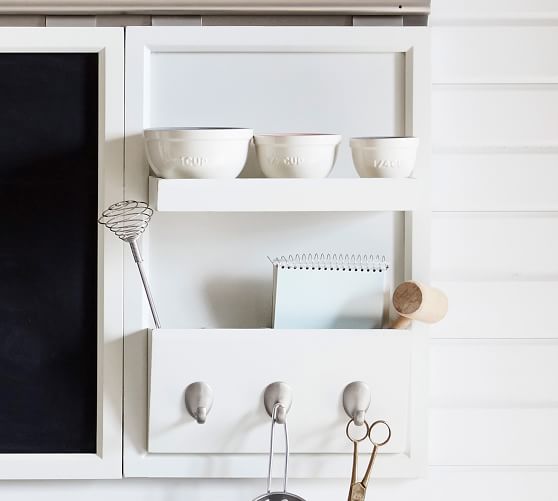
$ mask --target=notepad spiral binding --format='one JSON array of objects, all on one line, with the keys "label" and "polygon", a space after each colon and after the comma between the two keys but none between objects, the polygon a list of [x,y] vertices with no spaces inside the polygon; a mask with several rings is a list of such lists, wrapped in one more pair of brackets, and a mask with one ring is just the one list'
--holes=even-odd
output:
[{"label": "notepad spiral binding", "polygon": [[289,255],[288,257],[282,256],[278,258],[270,259],[273,265],[285,269],[346,271],[377,272],[385,272],[390,268],[384,255],[375,254],[360,254],[356,255],[342,254],[313,254],[301,254]]}]

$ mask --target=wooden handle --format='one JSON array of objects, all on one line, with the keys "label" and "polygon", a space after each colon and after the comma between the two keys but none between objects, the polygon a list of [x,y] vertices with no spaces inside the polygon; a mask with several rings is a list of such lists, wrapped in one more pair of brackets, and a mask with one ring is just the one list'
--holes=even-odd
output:
[{"label": "wooden handle", "polygon": [[390,329],[406,329],[411,323],[411,319],[403,316],[399,316],[397,319],[393,320],[389,326]]},{"label": "wooden handle", "polygon": [[396,311],[401,315],[410,319],[428,323],[434,323],[439,321],[445,317],[448,309],[448,302],[447,297],[443,291],[418,282],[410,281],[401,283],[396,289],[393,296],[393,304]]}]

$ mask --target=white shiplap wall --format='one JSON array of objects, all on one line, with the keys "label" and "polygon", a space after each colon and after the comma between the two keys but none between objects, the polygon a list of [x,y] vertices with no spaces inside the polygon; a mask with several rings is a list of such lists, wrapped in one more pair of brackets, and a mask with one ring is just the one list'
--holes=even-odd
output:
[{"label": "white shiplap wall", "polygon": [[[558,499],[558,326],[550,316],[558,299],[558,41],[558,3],[554,0],[440,0],[433,2],[433,135],[434,141],[432,263],[434,281],[450,294],[451,310],[446,320],[433,329],[431,377],[430,463],[436,474],[429,479],[433,493],[439,490],[433,483],[457,476],[460,480],[445,494],[462,499],[466,483],[476,484],[474,499],[543,500]],[[500,484],[501,492],[491,490]],[[428,499],[443,499],[432,494]]]},{"label": "white shiplap wall", "polygon": [[[431,364],[430,472],[427,479],[407,481],[382,480],[369,487],[369,498],[387,501],[495,501],[554,501],[558,499],[558,325],[554,316],[558,294],[558,0],[434,0],[431,19],[433,42],[433,129],[434,133],[432,265],[435,282],[450,294],[451,310],[446,320],[433,329]],[[0,496],[3,501],[94,501],[251,500],[262,488],[262,481],[125,480],[121,481],[61,482],[1,482]],[[346,498],[347,482],[292,481],[290,486],[311,500],[335,501]]]}]

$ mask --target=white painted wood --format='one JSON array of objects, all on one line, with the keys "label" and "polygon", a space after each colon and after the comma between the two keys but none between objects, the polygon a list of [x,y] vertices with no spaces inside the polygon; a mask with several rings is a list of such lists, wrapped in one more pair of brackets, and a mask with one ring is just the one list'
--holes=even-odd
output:
[{"label": "white painted wood", "polygon": [[433,44],[432,63],[432,78],[434,84],[507,84],[520,83],[525,84],[558,83],[558,62],[556,58],[556,41],[558,37],[558,26],[516,26],[496,27],[492,26],[472,27],[452,27],[436,27],[432,29]]},{"label": "white painted wood", "polygon": [[524,408],[432,409],[430,415],[430,465],[485,466],[524,466],[531,465],[556,467],[558,463],[558,430],[555,423],[558,418],[558,408]]},{"label": "white painted wood", "polygon": [[[537,472],[524,468],[510,468],[510,472],[495,468],[481,470],[431,467],[427,478],[410,482],[403,482],[386,479],[372,479],[367,490],[368,496],[385,501],[407,501],[411,495],[415,500],[446,501],[450,492],[453,501],[491,501],[502,498],[511,501],[524,501],[537,495],[537,501],[553,501],[556,485],[556,473],[550,468]],[[206,500],[213,498],[240,501],[251,499],[265,489],[261,479],[228,480],[201,479],[197,480],[175,479],[132,479],[120,481],[89,482],[86,487],[81,482],[50,482],[6,483],[2,486],[3,494],[11,501],[28,501],[32,496],[48,500],[71,501],[77,498],[84,501],[95,501],[100,498],[109,501],[132,501],[140,499],[150,499],[167,498],[174,501],[184,498]],[[307,499],[332,500],[346,498],[348,489],[346,479],[333,481],[293,479],[289,484],[291,490],[302,495]]]},{"label": "white painted wood", "polygon": [[[556,450],[555,417],[551,417],[551,426],[535,444],[536,448],[531,454],[519,458],[520,466],[509,465],[506,447],[516,445],[520,448],[511,452],[511,459],[525,451],[517,438],[518,429],[498,431],[501,424],[514,417],[513,410],[499,415],[494,429],[486,428],[503,440],[480,441],[471,420],[451,428],[439,427],[439,419],[431,428],[431,435],[443,455],[453,451],[453,444],[463,445],[461,437],[465,429],[469,442],[465,451],[476,448],[475,458],[452,457],[450,463],[470,466],[443,466],[447,461],[438,454],[437,461],[441,466],[430,467],[426,478],[410,482],[387,479],[372,480],[368,490],[368,497],[390,501],[447,501],[449,496],[454,501],[492,501],[496,500],[521,501],[532,499],[539,501],[555,501],[558,484],[558,467],[545,466],[549,448]],[[554,311],[556,294],[552,282],[534,283],[511,280],[501,284],[490,282],[455,282],[453,286],[440,282],[435,284],[446,289],[450,298],[450,310],[446,321],[432,328],[435,335],[446,335],[445,327],[451,316],[451,334],[457,337],[468,337],[473,332],[484,337],[537,337],[537,332],[542,332],[541,337],[558,337],[554,318],[541,315],[545,311]],[[242,500],[251,499],[265,488],[263,479],[189,480],[177,479],[127,479],[123,481],[83,482],[7,482],[2,485],[2,497],[11,501],[26,501],[35,498],[47,501],[93,500],[124,501],[143,499],[221,499]],[[443,21],[461,25],[473,23],[493,26],[497,24],[556,24],[558,4],[555,0],[434,0],[431,24],[438,24],[442,15],[451,15]],[[345,478],[334,480],[293,479],[289,486],[309,499],[332,501],[346,497],[350,465],[344,459],[338,466],[346,471]],[[141,402],[145,393],[144,336],[133,334],[127,337],[127,362],[138,367],[138,381],[127,381],[127,405],[132,412],[131,402]],[[145,422],[141,418],[128,423],[134,425],[134,435],[143,439],[129,444],[140,456],[146,428]],[[504,178],[497,184],[490,178],[485,181],[487,193],[492,186],[495,199],[507,200]],[[538,205],[539,191],[525,179],[525,207]],[[506,150],[511,156],[526,154],[522,142],[509,144]],[[154,464],[147,458],[135,464],[147,474]],[[491,466],[482,466],[485,460],[483,453],[498,454]],[[503,291],[518,295],[517,302],[497,297]],[[477,181],[479,191],[483,184],[471,171],[470,187]],[[178,478],[184,474],[184,467],[174,465],[174,473]],[[436,46],[446,41],[434,36],[434,53],[438,52]],[[488,328],[478,331],[474,328],[482,319]],[[433,200],[439,199],[440,183],[433,190]],[[534,159],[529,167],[539,172],[539,161]],[[143,110],[130,108],[127,115],[135,116]],[[532,310],[531,328],[522,336],[521,332],[529,325],[529,315]],[[553,414],[553,409],[539,408],[533,411]],[[256,467],[259,476],[265,475],[265,465]],[[483,121],[485,110],[478,109],[477,119]],[[493,241],[498,241],[498,226],[494,226]],[[134,264],[126,262],[131,268],[130,279],[135,277]],[[495,68],[503,68],[494,55],[493,64]],[[513,389],[504,382],[503,393]],[[529,424],[536,427],[541,422],[533,419]],[[167,464],[170,472],[173,458],[169,456]],[[135,95],[132,89],[128,89],[128,99]],[[499,43],[496,35],[489,43]],[[139,78],[135,66],[132,75]],[[484,46],[484,51],[491,52],[490,46]],[[128,314],[131,302],[127,296]],[[462,150],[452,152],[462,156]],[[518,312],[524,301],[526,306]],[[476,423],[484,428],[486,423]],[[475,205],[474,198],[468,205]],[[533,40],[538,36],[535,30]],[[486,78],[492,78],[492,71]]]},{"label": "white painted wood", "polygon": [[532,147],[558,147],[558,121],[554,119],[558,114],[558,86],[548,85],[535,86],[529,85],[496,86],[492,85],[472,86],[451,85],[445,86],[437,85],[433,90],[433,101],[432,116],[435,153],[446,152],[462,148],[503,148]]},{"label": "white painted wood", "polygon": [[[368,497],[388,501],[404,501],[410,498],[422,501],[446,501],[450,496],[453,501],[492,501],[500,499],[513,500],[523,500],[535,498],[539,501],[552,501],[556,487],[556,473],[549,471],[540,472],[511,470],[506,472],[496,468],[477,471],[464,471],[460,469],[430,467],[427,479],[412,482],[372,481],[367,489]],[[311,487],[305,484],[294,483],[293,487],[299,485],[308,499],[311,494],[314,499],[324,499],[328,500],[341,499],[346,493],[336,485],[332,485],[325,483]]]},{"label": "white painted wood", "polygon": [[[479,468],[430,467],[426,478],[410,482],[387,479],[372,479],[367,489],[368,499],[380,499],[384,501],[408,501],[410,497],[414,500],[425,501],[447,501],[450,494],[452,501],[491,501],[503,499],[507,501],[524,501],[531,498],[540,501],[554,501],[558,473],[550,467],[535,471],[531,468]],[[265,490],[265,481],[261,479],[226,480],[206,479],[188,480],[176,478],[172,479],[128,479],[124,481],[80,482],[11,482],[2,484],[2,495],[11,501],[27,501],[32,498],[48,501],[73,501],[78,498],[82,501],[133,501],[148,499],[165,499],[176,501],[183,499],[209,500],[213,499],[239,501],[248,501]],[[347,479],[327,480],[292,479],[289,483],[290,490],[302,495],[307,499],[332,501],[347,498]]]},{"label": "white painted wood", "polygon": [[[450,298],[449,316],[431,329],[434,338],[532,338],[528,340],[436,340],[431,353],[431,397],[430,464],[442,465],[445,479],[450,464],[461,470],[469,466],[483,472],[477,483],[476,497],[500,499],[504,493],[486,494],[486,486],[497,476],[496,470],[557,468],[556,437],[553,423],[556,417],[555,339],[541,341],[533,338],[558,338],[558,331],[548,313],[555,310],[555,214],[491,214],[478,211],[556,211],[555,179],[556,175],[555,88],[556,79],[554,26],[558,13],[557,2],[543,0],[530,2],[489,0],[481,1],[438,0],[433,3],[432,23],[451,26],[433,29],[433,77],[435,84],[433,117],[435,153],[433,172],[433,208],[439,211],[472,211],[478,214],[436,214],[433,223],[433,266],[436,285],[447,291]],[[536,485],[518,495],[518,485],[512,496],[552,499],[554,487]],[[466,489],[453,488],[452,497],[467,497]],[[420,499],[435,497],[429,492]]]},{"label": "white painted wood", "polygon": [[432,170],[432,210],[437,211],[466,211],[470,212],[487,211],[558,211],[558,198],[555,187],[558,183],[558,147],[555,152],[527,153],[523,152],[515,153],[454,153],[434,155]]},{"label": "white painted wood", "polygon": [[558,295],[558,282],[552,281],[531,282],[527,281],[513,281],[491,282],[486,281],[472,282],[437,282],[436,285],[446,292],[450,299],[450,308],[445,319],[431,328],[431,336],[437,338],[558,338],[558,325],[554,322],[552,313],[555,309]]},{"label": "white painted wood", "polygon": [[554,0],[444,0],[432,0],[432,15],[429,22],[434,25],[442,24],[457,25],[474,25],[483,24],[487,25],[508,24],[542,25],[554,23],[558,17],[558,6]]},{"label": "white painted wood", "polygon": [[150,205],[158,211],[185,212],[258,212],[328,211],[333,212],[366,211],[411,210],[420,205],[420,183],[414,179],[254,179],[216,180],[162,179],[150,177]]},{"label": "white painted wood", "polygon": [[[123,318],[122,303],[123,278],[122,261],[122,243],[111,235],[106,238],[103,229],[99,226],[98,241],[98,309],[97,454],[0,454],[0,478],[20,479],[63,478],[117,478],[122,476],[121,458],[122,454],[122,322]],[[0,50],[4,52],[94,52],[99,54],[99,211],[122,196],[123,166],[123,110],[124,102],[123,89],[124,63],[123,30],[111,28],[66,28],[62,29],[20,28],[1,28],[0,33]]]},{"label": "white painted wood", "polygon": [[430,368],[430,401],[432,407],[445,409],[462,408],[472,409],[527,408],[558,408],[558,340],[474,340],[436,340],[431,345]]},{"label": "white painted wood", "polygon": [[[170,478],[180,478],[192,481],[200,481],[207,477],[208,465],[211,465],[211,478],[223,481],[233,478],[241,480],[259,478],[260,488],[252,493],[261,494],[261,483],[267,475],[268,458],[263,455],[242,453],[237,455],[227,454],[151,454],[145,457],[143,461],[138,463],[131,477]],[[319,469],[316,464],[316,456],[301,454],[292,456],[289,463],[290,479],[310,479],[328,481],[341,478],[343,483],[347,483],[347,469],[351,469],[351,456],[342,454],[327,454],[319,455]],[[383,461],[379,463],[375,474],[381,478],[412,478],[416,476],[416,467],[405,454],[386,455]],[[274,475],[276,479],[282,474],[276,460],[277,470]],[[369,459],[369,455],[363,454],[362,463]]]},{"label": "white painted wood", "polygon": [[[405,135],[419,137],[421,141],[417,153],[417,164],[414,173],[429,187],[431,175],[431,128],[430,124],[431,108],[431,79],[430,41],[424,30],[417,29],[417,38],[413,43],[413,48],[407,51],[405,57]],[[404,280],[416,280],[429,283],[431,262],[430,253],[431,217],[429,205],[429,189],[423,192],[424,205],[412,212],[405,212],[405,242],[404,253],[405,265]],[[428,345],[426,341],[428,334],[428,325],[416,323],[412,327],[414,335],[422,338],[416,337],[412,363],[414,374],[412,382],[411,407],[415,409],[422,409],[428,397]],[[415,412],[409,421],[410,433],[415,443],[410,451],[413,462],[418,466],[412,476],[424,475],[428,457],[428,412]],[[414,30],[407,28],[399,32],[413,34]],[[398,474],[406,477],[405,472],[402,467]]]},{"label": "white painted wood", "polygon": [[[356,124],[421,137],[416,176],[427,184],[429,177],[429,55],[427,30],[418,28],[250,28],[137,28],[127,29],[126,198],[145,198],[147,193],[147,169],[141,136],[145,127],[242,120],[269,130],[271,126],[320,128],[328,125],[335,116],[347,136]],[[159,301],[163,325],[187,327],[261,327],[267,324],[268,299],[265,292],[269,279],[264,267],[264,247],[276,242],[292,247],[316,234],[317,229],[329,227],[335,231],[321,231],[314,244],[329,239],[344,247],[365,241],[379,241],[384,230],[396,236],[383,242],[400,248],[394,254],[399,280],[410,277],[428,281],[429,259],[429,214],[423,204],[420,211],[407,218],[405,244],[407,259],[403,266],[403,232],[396,216],[380,213],[358,214],[189,214],[156,214],[143,244],[152,271],[155,297],[167,298]],[[211,461],[214,476],[261,476],[260,460],[239,455],[148,454],[146,450],[145,380],[145,330],[149,321],[134,267],[127,263],[130,280],[126,280],[126,352],[125,413],[127,417],[124,467],[126,476],[152,476],[203,475]],[[393,459],[386,474],[403,477],[418,475],[426,463],[427,413],[415,412],[408,431],[415,439],[409,458]],[[427,398],[426,373],[426,328],[417,324],[413,329],[413,367],[417,368],[410,405],[422,409]],[[299,460],[299,476],[338,476],[342,459],[328,455],[317,474],[311,462]],[[349,104],[355,95],[360,96],[359,107],[374,103],[375,114],[356,114]],[[370,217],[376,220],[378,231],[356,231],[358,222]],[[281,69],[280,78],[270,79],[270,61]],[[208,284],[220,293],[220,300],[212,306]],[[259,290],[257,299],[234,308],[245,294],[251,297]],[[338,236],[351,229],[355,230],[347,239]],[[234,98],[225,99],[231,88],[235,90]],[[317,219],[313,226],[304,226],[311,218]],[[365,79],[347,78],[352,75],[365,75]],[[335,176],[345,177],[340,169]],[[344,228],[338,224],[345,217]],[[298,96],[296,101],[285,96]]]},{"label": "white painted wood", "polygon": [[496,281],[519,280],[538,281],[555,280],[558,276],[558,240],[554,237],[558,232],[558,216],[554,213],[438,213],[433,216],[432,229],[432,243],[433,277],[435,281]]},{"label": "white painted wood", "polygon": [[[376,330],[284,330],[280,329],[224,330],[154,330],[151,337],[150,367],[148,452],[155,453],[216,454],[257,454],[265,456],[268,452],[270,419],[264,408],[262,397],[265,387],[275,381],[284,381],[293,388],[293,404],[288,415],[291,454],[319,454],[311,459],[314,468],[321,469],[320,454],[352,454],[352,448],[344,433],[348,418],[340,404],[344,386],[353,381],[366,381],[371,388],[373,405],[366,418],[371,422],[385,418],[392,430],[392,440],[379,451],[383,454],[405,454],[413,440],[408,435],[409,415],[420,410],[409,408],[412,349],[410,338],[414,333]],[[196,381],[206,381],[213,389],[215,401],[205,424],[201,426],[189,415],[184,404],[185,386]],[[351,364],[342,372],[318,369],[341,366],[343,360],[351,360]],[[204,477],[213,477],[212,466],[208,464]],[[382,353],[382,357],[370,364],[372,353]],[[194,346],[196,357],[188,357]],[[346,472],[341,470],[337,476],[343,476]]]},{"label": "white painted wood", "polygon": [[[347,419],[341,405],[342,390],[352,380],[367,380],[372,388],[374,407],[368,418],[372,420],[383,416],[392,426],[393,439],[378,460],[376,477],[397,477],[409,475],[413,467],[409,454],[413,449],[413,427],[409,427],[410,416],[421,412],[422,402],[409,398],[415,385],[422,384],[422,364],[416,364],[415,348],[422,344],[416,333],[375,330],[357,331],[289,331],[269,330],[157,330],[152,333],[150,354],[149,451],[157,453],[161,463],[143,473],[152,476],[225,477],[231,476],[252,477],[265,470],[270,420],[263,408],[262,395],[266,385],[276,380],[287,381],[293,387],[294,401],[288,417],[291,443],[291,476],[296,478],[319,477],[345,477],[346,464],[350,462],[351,448],[343,434]],[[186,412],[183,399],[185,386],[196,380],[206,381],[214,389],[215,401],[206,423],[201,428]],[[343,359],[351,359],[353,363],[341,375],[335,371],[308,371],[308,367],[335,366]],[[382,352],[384,357],[369,365],[371,353]],[[187,357],[194,345],[196,349],[196,358]],[[212,361],[224,370],[216,373]],[[367,348],[355,352],[354,344]],[[389,386],[382,384],[386,378],[392,382]],[[256,378],[256,374],[265,374],[265,378]]]}]

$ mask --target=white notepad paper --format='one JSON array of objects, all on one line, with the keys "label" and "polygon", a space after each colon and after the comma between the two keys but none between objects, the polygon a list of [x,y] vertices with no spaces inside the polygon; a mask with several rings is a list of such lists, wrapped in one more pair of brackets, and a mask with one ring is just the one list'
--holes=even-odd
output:
[{"label": "white notepad paper", "polygon": [[274,285],[272,323],[273,328],[292,329],[337,329],[360,329],[381,328],[388,311],[389,297],[385,278],[388,267],[385,257],[376,255],[352,256],[322,255],[299,255],[272,259]]}]

